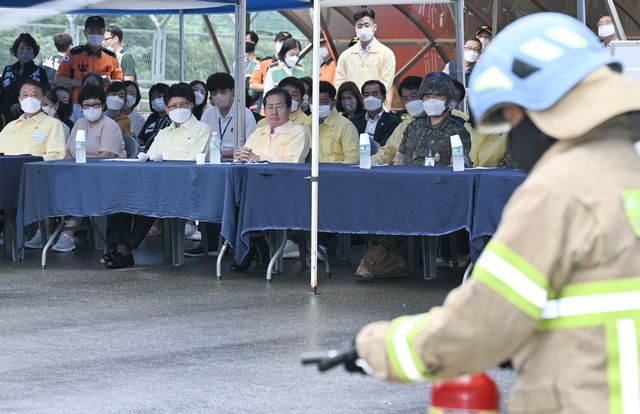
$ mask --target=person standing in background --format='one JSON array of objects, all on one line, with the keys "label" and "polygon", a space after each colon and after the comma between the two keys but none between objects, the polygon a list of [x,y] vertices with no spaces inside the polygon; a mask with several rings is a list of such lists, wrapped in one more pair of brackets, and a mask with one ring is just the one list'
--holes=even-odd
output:
[{"label": "person standing in background", "polygon": [[123,32],[121,28],[112,24],[106,28],[103,42],[102,43],[106,49],[115,53],[123,73],[123,79],[136,82],[136,67],[135,60],[130,52],[124,49],[121,43],[123,39]]},{"label": "person standing in background", "polygon": [[73,38],[68,33],[57,33],[53,35],[54,44],[58,52],[57,54],[45,58],[42,64],[43,69],[46,71],[50,88],[53,88],[57,86],[54,82],[55,75],[60,63],[66,54],[73,46]]}]

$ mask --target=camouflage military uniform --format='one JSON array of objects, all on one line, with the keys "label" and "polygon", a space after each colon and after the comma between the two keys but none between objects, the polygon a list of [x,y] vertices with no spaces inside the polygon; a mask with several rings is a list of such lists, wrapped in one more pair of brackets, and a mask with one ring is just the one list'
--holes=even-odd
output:
[{"label": "camouflage military uniform", "polygon": [[468,132],[464,127],[464,120],[450,115],[446,117],[436,125],[432,125],[429,117],[425,115],[414,120],[406,129],[395,160],[396,161],[406,165],[419,165],[424,166],[426,156],[430,148],[435,158],[435,166],[447,166],[452,164],[451,155],[451,147],[450,136],[459,135],[462,141],[465,158],[465,164],[469,165],[468,162],[468,157],[471,146],[470,136]]}]

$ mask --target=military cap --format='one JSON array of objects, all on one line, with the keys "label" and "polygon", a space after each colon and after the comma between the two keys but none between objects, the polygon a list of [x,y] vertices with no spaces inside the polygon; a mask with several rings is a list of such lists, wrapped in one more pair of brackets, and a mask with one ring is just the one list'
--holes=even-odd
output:
[{"label": "military cap", "polygon": [[426,75],[420,84],[419,93],[421,97],[425,95],[439,95],[451,98],[455,97],[455,90],[454,85],[450,77],[446,74],[442,72],[431,72]]}]

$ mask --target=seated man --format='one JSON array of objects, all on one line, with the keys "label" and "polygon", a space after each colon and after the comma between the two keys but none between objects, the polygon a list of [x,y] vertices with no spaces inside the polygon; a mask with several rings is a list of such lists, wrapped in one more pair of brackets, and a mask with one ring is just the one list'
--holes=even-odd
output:
[{"label": "seated man", "polygon": [[403,122],[396,126],[391,135],[384,146],[380,148],[376,154],[372,155],[372,165],[388,164],[392,164],[394,158],[396,154],[403,137],[404,132],[409,124],[418,116],[424,113],[422,101],[419,95],[419,89],[422,78],[415,76],[407,76],[400,84],[398,88],[398,93],[407,112],[407,116],[403,116]]},{"label": "seated man", "polygon": [[[234,79],[228,74],[221,72],[211,75],[207,80],[206,85],[211,95],[213,107],[208,107],[202,114],[201,121],[208,125],[212,131],[218,132],[218,135],[222,142],[222,157],[228,159],[233,158],[233,154],[236,143],[236,133],[234,129],[236,111],[235,108],[235,103]],[[245,107],[245,133],[241,142],[247,138],[254,130],[256,126],[256,121],[251,111]]]},{"label": "seated man", "polygon": [[[426,157],[430,150],[435,158],[436,166],[451,166],[451,151],[450,136],[459,135],[463,144],[466,159],[470,149],[470,138],[462,120],[452,117],[450,113],[449,105],[455,94],[453,83],[447,75],[441,72],[433,72],[426,75],[420,84],[419,95],[423,102],[425,114],[419,116],[407,126],[401,143],[394,160],[394,165],[407,165],[424,166]],[[363,258],[355,274],[366,281],[376,277],[402,268],[406,265],[403,257],[395,248],[403,240],[403,236],[385,235],[373,235],[373,248]],[[468,235],[463,229],[460,233],[460,255],[458,261],[468,259]],[[462,240],[466,234],[466,240]]]},{"label": "seated man", "polygon": [[[319,97],[312,97],[312,89],[309,89],[309,100],[312,105],[316,104],[319,105],[319,116],[320,120],[319,131],[319,162],[355,164],[359,162],[359,139],[357,131],[354,125],[347,119],[337,112],[334,101],[336,93],[335,87],[331,84],[325,81],[320,81],[319,90]],[[304,125],[311,140],[312,116],[310,116]]]},{"label": "seated man", "polygon": [[396,127],[402,122],[401,119],[383,110],[382,103],[386,101],[386,89],[383,83],[377,80],[369,80],[364,83],[361,88],[365,108],[366,112],[354,116],[350,119],[356,127],[359,134],[368,133],[371,141],[372,154],[375,154],[380,147],[385,145],[388,139]]},{"label": "seated man", "polygon": [[[300,79],[293,77],[287,77],[280,81],[278,87],[288,92],[292,100],[291,111],[289,118],[293,123],[302,126],[308,117],[301,109],[301,105],[305,91],[304,83]],[[256,128],[265,126],[268,122],[266,117],[257,122]]]},{"label": "seated man", "polygon": [[0,134],[0,153],[7,155],[14,155],[29,154],[42,157],[47,161],[65,158],[65,137],[62,125],[59,120],[44,113],[41,109],[41,102],[44,96],[44,86],[39,82],[28,78],[22,84],[19,90],[18,101],[24,114],[4,127]]},{"label": "seated man", "polygon": [[[147,152],[139,154],[138,158],[142,161],[147,161],[152,157],[154,161],[171,160],[195,160],[197,153],[205,153],[208,149],[211,129],[192,115],[195,97],[192,87],[184,83],[178,83],[168,88],[163,97],[166,105],[166,110],[172,123],[158,133]],[[107,241],[111,246],[116,245],[116,249],[103,256],[107,268],[121,268],[131,266],[135,264],[131,251],[139,246],[153,224],[156,218],[124,213],[118,213],[110,217],[110,222],[107,233]]]},{"label": "seated man", "polygon": [[255,161],[302,163],[306,158],[309,148],[309,137],[302,126],[294,124],[289,118],[292,99],[286,90],[276,87],[267,92],[263,99],[268,125],[256,129],[246,142],[244,147],[240,148],[236,151],[236,159],[242,162]]}]

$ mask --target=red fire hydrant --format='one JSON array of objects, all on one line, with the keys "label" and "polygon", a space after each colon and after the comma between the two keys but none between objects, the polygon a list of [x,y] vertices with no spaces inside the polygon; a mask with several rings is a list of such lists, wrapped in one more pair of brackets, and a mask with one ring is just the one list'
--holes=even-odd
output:
[{"label": "red fire hydrant", "polygon": [[430,414],[465,413],[490,414],[497,414],[499,410],[499,394],[496,386],[492,379],[483,373],[481,374],[469,375],[449,380],[435,381],[433,384],[431,394],[431,406],[428,412]]}]

